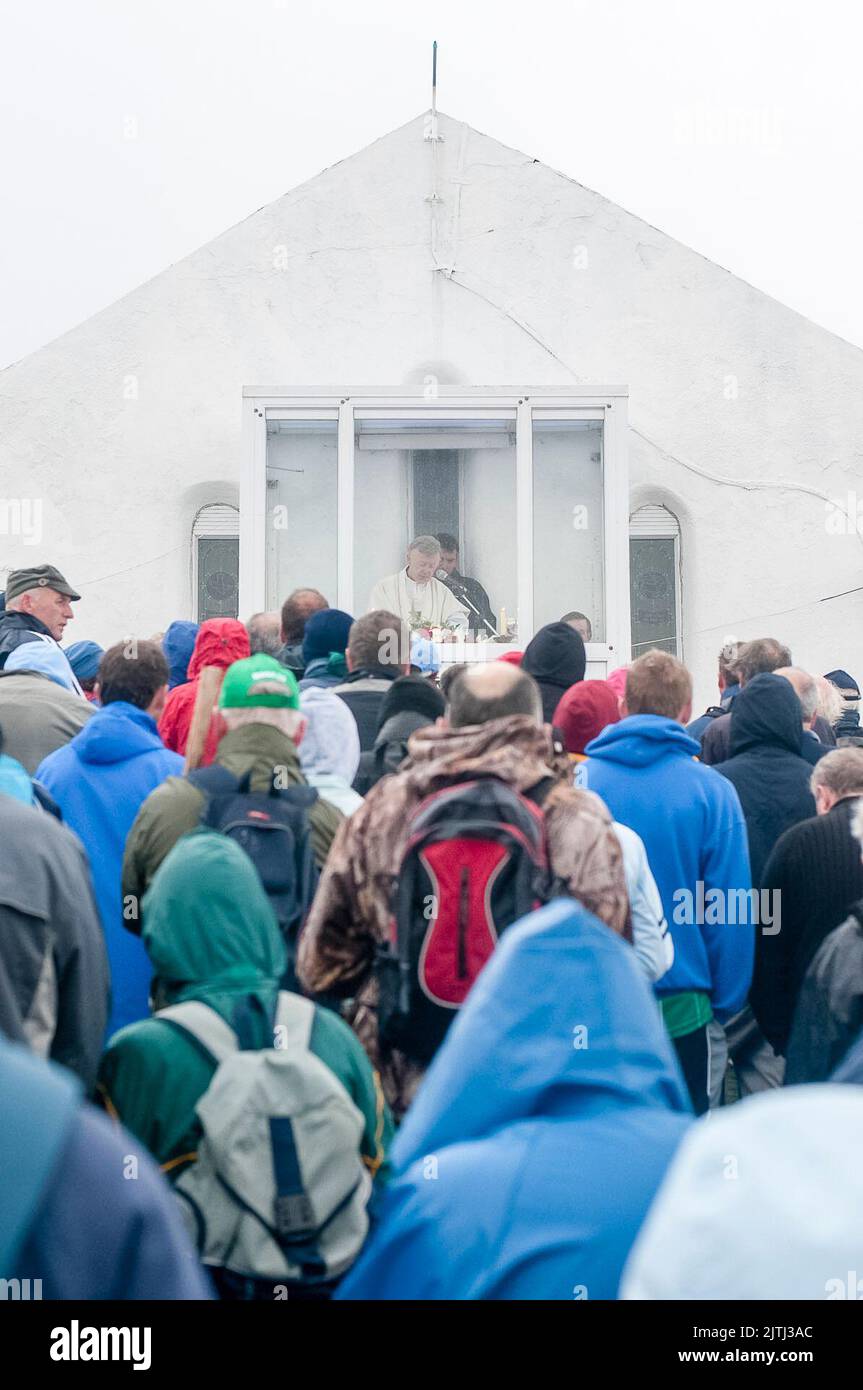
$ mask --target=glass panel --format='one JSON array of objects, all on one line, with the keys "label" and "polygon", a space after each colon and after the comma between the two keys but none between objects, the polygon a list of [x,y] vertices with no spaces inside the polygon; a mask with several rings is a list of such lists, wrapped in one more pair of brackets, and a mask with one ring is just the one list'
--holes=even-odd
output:
[{"label": "glass panel", "polygon": [[278,609],[291,591],[298,587],[317,587],[334,606],[337,600],[337,494],[338,420],[336,416],[328,420],[270,420],[267,424],[267,478],[266,609]]},{"label": "glass panel", "polygon": [[[460,551],[453,585],[469,578],[466,593],[471,602],[496,628],[502,607],[509,623],[515,620],[517,593],[515,555],[515,413],[504,419],[436,420],[433,415],[409,420],[358,419],[356,427],[355,478],[354,604],[357,614],[368,610],[373,589],[382,580],[395,576],[405,568],[407,542],[416,535],[446,533],[455,537]],[[467,605],[471,629],[486,631],[483,621]]]},{"label": "glass panel", "polygon": [[198,622],[220,617],[238,617],[239,540],[235,538],[215,537],[201,537],[197,542]]},{"label": "glass panel", "polygon": [[678,652],[677,625],[676,542],[670,537],[637,537],[630,540],[631,626],[633,659],[651,648],[663,650],[676,656]]},{"label": "glass panel", "polygon": [[592,641],[606,641],[604,578],[604,536],[602,422],[591,420],[545,420],[535,415],[533,422],[533,477],[534,631],[574,610],[585,614],[590,621]]}]

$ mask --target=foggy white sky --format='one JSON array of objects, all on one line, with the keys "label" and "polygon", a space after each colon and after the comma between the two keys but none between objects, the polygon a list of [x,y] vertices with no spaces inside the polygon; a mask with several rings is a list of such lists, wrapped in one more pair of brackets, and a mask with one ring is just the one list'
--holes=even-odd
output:
[{"label": "foggy white sky", "polygon": [[420,113],[429,105],[431,39],[440,42],[439,103],[441,109],[583,182],[838,334],[863,345],[861,142],[863,94],[860,69],[863,11],[844,0],[722,0],[531,0],[530,4],[461,0],[412,5],[402,0],[98,0],[0,0],[0,366],[17,359],[68,329],[279,195]]}]

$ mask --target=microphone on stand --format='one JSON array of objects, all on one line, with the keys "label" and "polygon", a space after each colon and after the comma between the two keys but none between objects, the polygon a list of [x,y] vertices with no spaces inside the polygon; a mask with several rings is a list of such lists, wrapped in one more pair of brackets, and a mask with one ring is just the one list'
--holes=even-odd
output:
[{"label": "microphone on stand", "polygon": [[499,636],[498,632],[476,607],[468,595],[465,586],[452,578],[442,567],[435,572],[435,577],[442,582],[459,598],[469,607],[488,631],[495,637]]}]

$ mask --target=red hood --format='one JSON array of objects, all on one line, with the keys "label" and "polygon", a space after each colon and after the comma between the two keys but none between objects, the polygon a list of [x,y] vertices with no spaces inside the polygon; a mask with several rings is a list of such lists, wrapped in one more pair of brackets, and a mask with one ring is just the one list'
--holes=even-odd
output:
[{"label": "red hood", "polygon": [[245,626],[236,619],[223,618],[207,620],[202,624],[198,633],[188,668],[188,681],[196,680],[205,666],[215,666],[225,669],[236,661],[250,656],[249,638]]}]

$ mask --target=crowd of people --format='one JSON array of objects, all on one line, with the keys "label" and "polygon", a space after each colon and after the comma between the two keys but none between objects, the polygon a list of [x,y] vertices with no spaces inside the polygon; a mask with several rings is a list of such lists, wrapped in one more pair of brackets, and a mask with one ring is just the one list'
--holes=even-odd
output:
[{"label": "crowd of people", "polygon": [[[863,756],[859,685],[845,670],[808,673],[778,638],[726,643],[718,657],[718,702],[694,718],[692,677],[679,659],[657,648],[601,680],[586,678],[590,619],[572,610],[505,657],[458,666],[387,607],[353,617],[310,588],[293,591],[279,613],[171,623],[163,633],[100,645],[63,639],[80,596],[51,564],[10,572],[0,617],[0,1197],[0,1283],[39,1279],[43,1297],[196,1299],[857,1298],[846,1286],[863,1248],[856,1149],[863,1134]],[[407,580],[431,582],[438,537]],[[458,562],[454,537],[443,536],[450,574]]]}]

